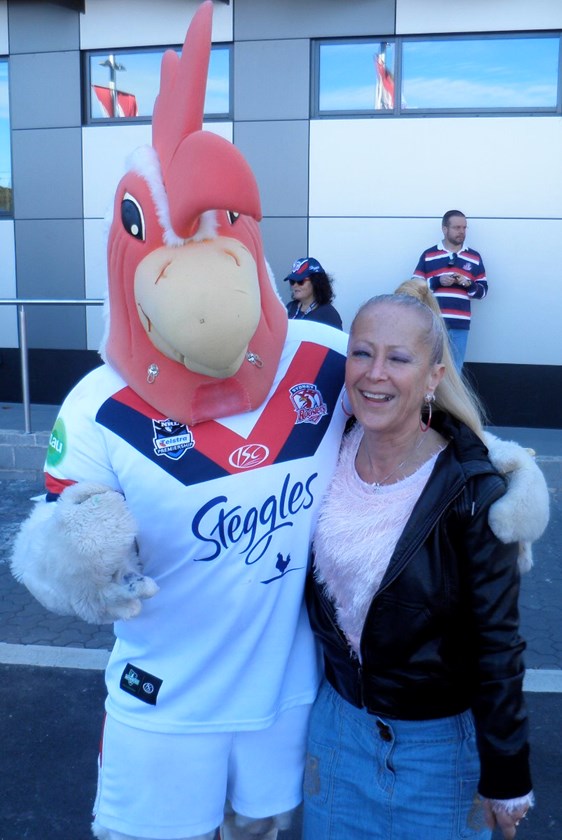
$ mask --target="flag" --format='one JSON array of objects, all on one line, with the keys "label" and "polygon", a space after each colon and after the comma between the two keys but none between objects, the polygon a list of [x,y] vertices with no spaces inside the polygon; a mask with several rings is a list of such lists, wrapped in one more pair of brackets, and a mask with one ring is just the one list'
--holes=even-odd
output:
[{"label": "flag", "polygon": [[104,117],[134,117],[138,116],[138,107],[136,97],[132,94],[122,91],[116,91],[117,114],[114,113],[114,101],[112,88],[99,85],[91,85],[99,102]]},{"label": "flag", "polygon": [[387,69],[386,64],[385,53],[381,52],[374,57],[377,79],[375,95],[375,109],[393,109],[394,105],[395,92],[394,79],[393,74]]}]

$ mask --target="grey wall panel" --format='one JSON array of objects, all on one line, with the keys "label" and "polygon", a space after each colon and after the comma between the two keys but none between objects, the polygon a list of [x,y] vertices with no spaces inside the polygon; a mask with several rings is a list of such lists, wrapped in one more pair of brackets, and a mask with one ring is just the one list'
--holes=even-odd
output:
[{"label": "grey wall panel", "polygon": [[308,216],[308,155],[309,123],[304,121],[247,122],[234,124],[234,143],[246,157],[257,179],[260,191],[263,216]]},{"label": "grey wall panel", "polygon": [[11,56],[10,64],[11,127],[16,129],[81,126],[80,55],[78,51],[70,52],[25,54]]},{"label": "grey wall panel", "polygon": [[[84,298],[84,250],[83,223],[79,220],[34,221],[15,221],[15,241],[18,297]],[[86,347],[86,320],[84,310],[79,307],[30,306],[27,311],[29,347],[82,349]]]},{"label": "grey wall panel", "polygon": [[15,217],[21,219],[82,218],[82,173],[81,128],[62,128],[64,129],[22,130],[12,132],[12,149]]},{"label": "grey wall panel", "polygon": [[263,2],[263,0],[234,0],[234,36],[237,41],[260,39],[312,37],[338,37],[375,34],[392,34],[395,30],[395,0],[301,0],[283,0],[283,2]]},{"label": "grey wall panel", "polygon": [[39,0],[26,2],[8,0],[8,20],[10,53],[38,52],[79,49],[79,13],[54,3]]},{"label": "grey wall panel", "polygon": [[237,43],[234,47],[234,116],[236,120],[275,119],[307,119],[309,115],[310,48],[308,39]]},{"label": "grey wall panel", "polygon": [[289,284],[284,282],[284,278],[290,271],[291,266],[295,259],[307,255],[308,241],[308,219],[304,217],[267,217],[262,220],[261,229],[265,255],[274,275],[278,292],[286,304],[290,299],[290,289]]}]

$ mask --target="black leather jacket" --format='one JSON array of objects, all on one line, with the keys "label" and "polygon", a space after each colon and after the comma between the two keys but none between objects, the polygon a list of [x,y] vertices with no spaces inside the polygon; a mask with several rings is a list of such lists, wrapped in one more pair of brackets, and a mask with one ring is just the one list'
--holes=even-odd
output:
[{"label": "black leather jacket", "polygon": [[489,506],[505,493],[505,482],[488,460],[486,447],[467,427],[442,414],[434,416],[433,425],[451,443],[439,456],[431,476],[399,540],[380,587],[370,605],[361,637],[361,664],[337,624],[334,607],[324,588],[310,574],[307,585],[307,600],[311,624],[323,648],[327,679],[338,693],[350,703],[382,717],[417,720],[446,717],[471,708],[474,715],[481,762],[480,792],[484,797],[504,799],[525,795],[532,789],[528,764],[527,723],[522,694],[524,644],[518,634],[518,607],[519,577],[516,545],[500,543],[487,525]]}]

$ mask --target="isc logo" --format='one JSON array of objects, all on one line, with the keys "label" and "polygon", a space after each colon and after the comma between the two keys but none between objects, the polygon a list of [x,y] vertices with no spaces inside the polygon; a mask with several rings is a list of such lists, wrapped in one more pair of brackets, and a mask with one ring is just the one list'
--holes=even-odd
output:
[{"label": "isc logo", "polygon": [[248,469],[257,467],[265,461],[269,455],[269,450],[266,446],[259,444],[248,444],[238,448],[232,452],[229,458],[229,462],[232,467],[239,469]]}]

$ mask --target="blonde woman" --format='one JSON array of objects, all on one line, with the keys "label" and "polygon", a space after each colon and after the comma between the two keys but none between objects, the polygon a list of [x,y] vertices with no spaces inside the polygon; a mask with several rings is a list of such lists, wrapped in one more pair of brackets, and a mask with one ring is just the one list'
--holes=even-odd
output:
[{"label": "blonde woman", "polygon": [[498,540],[487,523],[491,506],[505,495],[506,483],[488,458],[477,409],[447,354],[442,319],[409,294],[373,297],[359,311],[352,324],[347,356],[345,382],[349,412],[358,420],[343,440],[338,466],[320,512],[314,538],[314,567],[307,586],[310,621],[323,649],[326,675],[312,713],[305,780],[304,840],[346,840],[357,837],[373,840],[448,840],[458,837],[488,840],[496,826],[510,840],[533,801],[528,756],[527,721],[522,692],[524,643],[518,633],[518,547]]}]

